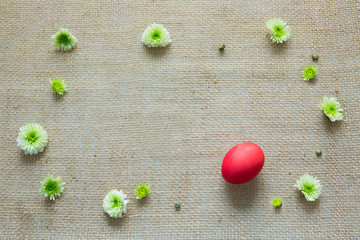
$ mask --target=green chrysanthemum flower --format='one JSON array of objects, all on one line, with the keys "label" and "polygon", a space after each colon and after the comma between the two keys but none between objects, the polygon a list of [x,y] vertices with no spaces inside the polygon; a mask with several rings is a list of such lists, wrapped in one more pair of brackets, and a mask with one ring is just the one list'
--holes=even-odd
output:
[{"label": "green chrysanthemum flower", "polygon": [[221,52],[224,51],[225,47],[226,47],[225,44],[221,43],[220,44],[218,48],[220,52],[221,50]]},{"label": "green chrysanthemum flower", "polygon": [[341,108],[340,104],[335,97],[329,97],[331,98],[325,97],[323,97],[322,101],[321,101],[319,106],[320,108],[329,119],[334,122],[337,121],[341,120],[343,119],[343,115],[342,113],[343,109]]},{"label": "green chrysanthemum flower", "polygon": [[286,22],[285,22],[281,19],[277,18],[273,18],[273,19],[268,20],[266,24],[270,32],[270,37],[273,42],[280,43],[287,41],[289,39],[291,31],[289,26],[286,26]]},{"label": "green chrysanthemum flower", "polygon": [[301,176],[299,180],[296,181],[296,183],[295,187],[302,192],[305,197],[307,201],[314,201],[319,198],[319,197],[321,194],[322,187],[319,180],[307,174]]},{"label": "green chrysanthemum flower", "polygon": [[51,87],[55,93],[57,93],[61,95],[67,91],[68,91],[67,86],[67,85],[64,81],[59,78],[57,78],[53,80],[50,80]]},{"label": "green chrysanthemum flower", "polygon": [[47,144],[48,140],[48,136],[46,131],[43,129],[41,125],[37,124],[28,124],[20,128],[20,131],[17,139],[18,145],[23,151],[24,149],[25,154],[31,154],[29,155],[40,153],[38,152],[43,152],[44,148]]},{"label": "green chrysanthemum flower", "polygon": [[126,196],[128,195],[124,194],[122,190],[119,191],[115,190],[111,190],[105,197],[103,200],[103,207],[105,212],[109,214],[110,217],[119,218],[121,218],[123,213],[126,213],[126,207],[129,202],[129,200],[125,200]]},{"label": "green chrysanthemum flower", "polygon": [[60,196],[60,193],[62,193],[64,189],[64,187],[63,187],[65,183],[62,181],[61,177],[58,177],[54,179],[52,175],[50,175],[44,179],[41,183],[41,187],[40,190],[41,194],[45,197],[49,197],[51,201],[52,200],[55,200],[56,197]]},{"label": "green chrysanthemum flower", "polygon": [[136,189],[134,190],[137,196],[136,198],[138,199],[142,199],[142,198],[147,196],[150,192],[150,183],[148,186],[145,182],[144,184],[138,185]]},{"label": "green chrysanthemum flower", "polygon": [[317,149],[315,152],[316,156],[320,157],[322,154],[322,150],[321,149]]},{"label": "green chrysanthemum flower", "polygon": [[176,210],[180,210],[181,206],[182,205],[178,202],[177,201],[174,205],[176,209]]},{"label": "green chrysanthemum flower", "polygon": [[163,27],[163,25],[157,24],[153,24],[147,27],[142,36],[142,42],[149,47],[164,47],[168,45],[171,41],[169,33],[166,28]]},{"label": "green chrysanthemum flower", "polygon": [[279,198],[275,197],[272,202],[272,205],[277,208],[280,208],[282,205],[282,200]]},{"label": "green chrysanthemum flower", "polygon": [[316,67],[312,65],[307,67],[303,70],[303,76],[305,81],[308,81],[313,78],[317,75],[317,67]]},{"label": "green chrysanthemum flower", "polygon": [[60,29],[56,34],[52,36],[53,42],[54,47],[58,50],[66,51],[70,51],[76,44],[77,40],[75,36],[71,34],[71,33],[68,29],[60,28]]},{"label": "green chrysanthemum flower", "polygon": [[312,55],[312,59],[313,61],[317,61],[319,59],[319,55],[315,53],[313,54]]}]

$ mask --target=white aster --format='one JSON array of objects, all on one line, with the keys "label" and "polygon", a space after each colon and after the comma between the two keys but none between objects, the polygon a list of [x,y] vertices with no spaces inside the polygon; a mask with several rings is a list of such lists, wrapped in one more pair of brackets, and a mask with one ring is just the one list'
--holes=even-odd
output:
[{"label": "white aster", "polygon": [[343,119],[343,109],[342,109],[340,104],[335,97],[327,97],[325,96],[320,103],[319,107],[328,118],[332,121],[339,121]]},{"label": "white aster", "polygon": [[63,192],[65,183],[64,183],[59,175],[57,178],[53,178],[53,176],[52,175],[48,175],[41,183],[40,192],[44,197],[49,197],[51,201],[52,200],[55,200],[56,197],[61,196],[59,195]]},{"label": "white aster", "polygon": [[147,27],[142,36],[142,42],[149,47],[164,47],[168,45],[171,42],[170,35],[166,28],[164,28],[162,24],[153,24]]},{"label": "white aster", "polygon": [[320,181],[316,178],[308,174],[304,174],[306,175],[301,176],[299,180],[296,181],[295,187],[302,192],[305,197],[307,201],[314,201],[320,197],[322,188]]},{"label": "white aster", "polygon": [[110,217],[119,218],[121,218],[123,213],[126,213],[126,207],[129,202],[129,200],[125,200],[127,196],[128,195],[124,194],[122,190],[118,191],[119,190],[111,190],[105,197],[103,200],[103,207],[105,212],[109,214]]},{"label": "white aster", "polygon": [[78,40],[77,39],[68,29],[60,28],[60,30],[51,37],[53,41],[53,46],[58,50],[66,51],[70,51],[76,44]]},{"label": "white aster", "polygon": [[40,153],[38,152],[43,152],[44,148],[47,144],[48,140],[48,136],[46,131],[43,129],[41,125],[37,124],[28,124],[20,128],[20,131],[17,139],[18,145],[23,151],[24,149],[25,154],[31,154],[29,155]]},{"label": "white aster", "polygon": [[291,33],[290,27],[285,25],[288,23],[279,18],[274,18],[269,20],[268,20],[266,24],[270,32],[270,37],[273,42],[280,43],[287,41],[290,37]]}]

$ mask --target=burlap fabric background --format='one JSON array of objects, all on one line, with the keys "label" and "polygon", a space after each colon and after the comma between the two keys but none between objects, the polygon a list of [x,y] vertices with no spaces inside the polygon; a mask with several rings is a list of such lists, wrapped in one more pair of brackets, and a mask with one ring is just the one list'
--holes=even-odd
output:
[{"label": "burlap fabric background", "polygon": [[[271,0],[227,1],[156,1],[9,1],[0,2],[1,33],[0,124],[1,157],[0,166],[0,239],[311,239],[359,239],[360,202],[359,185],[360,72],[359,65],[359,1],[304,1]],[[230,185],[222,179],[220,169],[223,157],[231,147],[245,141],[254,141],[262,147],[266,156],[266,162],[260,176],[243,185]],[[26,157],[15,144],[20,126],[33,122],[41,124],[49,133],[49,143],[44,153]],[[102,199],[112,189],[123,189],[131,199],[126,216],[122,219],[111,219],[103,212]],[[154,22],[163,24],[169,30],[173,43],[165,49],[150,49],[142,45],[141,36],[146,26]],[[319,177],[323,186],[323,194],[317,202],[310,203],[292,186],[304,172]],[[54,202],[47,201],[38,192],[40,181],[49,173],[62,176],[66,184],[64,194]],[[292,36],[286,44],[273,44],[268,37],[265,22],[275,16],[283,18],[291,26]],[[324,95],[337,97],[344,109],[345,121],[332,124],[318,108],[318,103]],[[50,38],[61,27],[69,28],[79,41],[73,52],[64,53],[55,51]],[[301,71],[306,65],[313,64],[310,55],[319,52],[319,75],[311,82],[302,81]],[[53,95],[48,80],[59,76],[68,82],[69,92],[60,98]],[[152,194],[141,202],[135,199],[133,189],[141,182],[151,183]],[[270,204],[275,196],[284,199],[283,207],[277,211]],[[227,44],[223,55],[217,49],[219,42]],[[318,148],[323,149],[323,157],[317,158],[314,152]],[[178,213],[173,206],[177,200],[183,204]]]}]

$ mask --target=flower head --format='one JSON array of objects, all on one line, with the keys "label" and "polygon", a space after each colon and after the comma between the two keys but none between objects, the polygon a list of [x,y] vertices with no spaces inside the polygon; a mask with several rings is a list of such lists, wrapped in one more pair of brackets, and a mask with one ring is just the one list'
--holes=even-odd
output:
[{"label": "flower head", "polygon": [[134,190],[137,196],[136,198],[138,199],[142,199],[142,198],[147,196],[150,192],[150,183],[148,186],[145,182],[144,184],[138,185],[136,189]]},{"label": "flower head", "polygon": [[142,42],[149,47],[164,47],[168,45],[171,41],[169,33],[166,28],[163,27],[163,25],[157,24],[153,24],[147,27],[142,36]]},{"label": "flower head", "polygon": [[299,180],[296,181],[295,187],[302,192],[305,197],[307,201],[314,201],[319,198],[319,197],[321,194],[322,187],[319,180],[307,174],[306,174],[302,176],[301,176]]},{"label": "flower head", "polygon": [[24,149],[25,154],[36,154],[39,152],[43,152],[44,148],[47,144],[48,140],[48,136],[46,131],[43,129],[41,125],[37,124],[28,124],[20,128],[20,130],[19,134],[17,138],[18,145],[23,151]]},{"label": "flower head", "polygon": [[277,208],[280,208],[282,205],[282,200],[279,198],[275,197],[272,202],[272,205]]},{"label": "flower head", "polygon": [[322,101],[321,101],[319,106],[320,108],[329,119],[334,122],[334,121],[338,121],[343,119],[343,115],[342,113],[343,109],[341,108],[340,104],[335,97],[329,97],[331,98],[325,97],[323,97]]},{"label": "flower head", "polygon": [[286,26],[286,22],[285,22],[281,19],[277,18],[273,18],[273,19],[268,20],[266,24],[270,32],[270,37],[273,42],[280,43],[287,41],[289,39],[291,30],[290,30],[289,26]]},{"label": "flower head", "polygon": [[321,101],[319,106],[320,108],[324,113],[332,122],[339,121],[343,119],[343,115],[342,113],[343,109],[341,107],[339,102],[333,97],[327,98],[329,97],[323,97],[322,101]]},{"label": "flower head", "polygon": [[313,61],[317,61],[319,59],[319,55],[315,53],[313,54],[312,55],[312,59]]},{"label": "flower head", "polygon": [[60,28],[60,29],[56,34],[52,36],[53,42],[54,47],[58,50],[66,51],[70,51],[75,45],[77,41],[76,37],[73,35],[72,34],[68,29]]},{"label": "flower head", "polygon": [[53,80],[50,80],[51,87],[55,93],[57,93],[61,95],[68,90],[67,88],[67,84],[62,80],[59,78],[57,78]]},{"label": "flower head", "polygon": [[320,157],[322,154],[322,150],[321,149],[317,149],[315,152],[316,156]]},{"label": "flower head", "polygon": [[221,43],[220,44],[218,48],[220,52],[221,50],[221,52],[224,51],[225,47],[226,47],[225,44]]},{"label": "flower head", "polygon": [[104,211],[110,215],[110,217],[119,218],[121,218],[123,213],[126,213],[126,207],[129,202],[129,200],[125,200],[126,196],[128,195],[124,194],[122,190],[119,191],[115,190],[111,190],[105,197],[103,200],[103,205]]},{"label": "flower head", "polygon": [[303,76],[305,81],[308,81],[313,78],[317,75],[317,67],[316,67],[312,65],[307,67],[303,70]]},{"label": "flower head", "polygon": [[63,185],[66,184],[62,181],[61,177],[58,177],[54,179],[52,175],[48,175],[41,183],[41,187],[40,190],[41,194],[45,197],[49,197],[51,201],[52,200],[55,200],[56,197],[60,196],[60,193],[63,192],[64,188]]}]

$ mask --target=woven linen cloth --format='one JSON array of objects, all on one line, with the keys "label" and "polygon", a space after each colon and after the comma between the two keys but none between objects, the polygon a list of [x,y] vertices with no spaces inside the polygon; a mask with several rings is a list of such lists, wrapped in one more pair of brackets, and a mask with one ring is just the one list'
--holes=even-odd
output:
[{"label": "woven linen cloth", "polygon": [[[0,105],[0,239],[360,239],[360,200],[359,173],[360,147],[360,61],[359,20],[360,2],[356,0],[251,0],[195,1],[185,0],[167,1],[163,0],[95,1],[1,0],[0,5],[1,40]],[[232,185],[225,182],[220,171],[223,157],[232,146],[247,141],[256,142],[263,150],[266,157],[264,168],[256,178],[242,185]],[[48,132],[49,142],[44,152],[33,156],[25,155],[17,146],[16,140],[20,127],[27,123],[39,123]],[[121,219],[110,218],[102,209],[103,197],[112,189],[124,190],[130,200],[127,214]],[[165,48],[147,48],[141,41],[142,32],[152,23],[163,24],[169,32],[173,42]],[[323,185],[323,193],[316,202],[308,202],[294,186],[297,179],[305,173],[317,177]],[[62,177],[66,183],[64,193],[53,202],[45,199],[39,192],[40,182],[49,174]],[[271,43],[265,22],[274,17],[281,17],[291,28],[291,37],[285,44]],[[323,96],[336,96],[344,110],[344,121],[332,123],[324,116],[318,105]],[[79,39],[76,47],[70,52],[57,52],[52,45],[51,37],[60,27],[67,28]],[[58,77],[68,82],[69,92],[62,96],[55,96],[48,81]],[[141,201],[135,199],[134,188],[144,182],[152,185],[151,194]],[[302,70],[312,64],[318,66],[319,76],[308,82],[303,81]],[[275,196],[283,200],[283,207],[277,210],[270,203]],[[319,53],[318,63],[311,60],[312,53]],[[220,41],[226,45],[224,53],[218,51]],[[316,157],[315,149],[323,149],[322,157]],[[178,212],[174,207],[175,201],[183,204]]]}]

